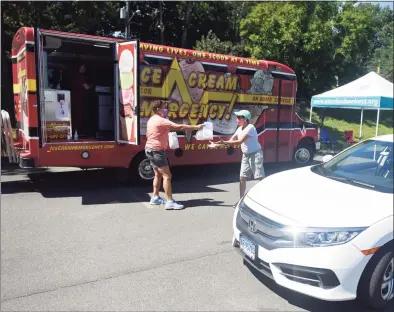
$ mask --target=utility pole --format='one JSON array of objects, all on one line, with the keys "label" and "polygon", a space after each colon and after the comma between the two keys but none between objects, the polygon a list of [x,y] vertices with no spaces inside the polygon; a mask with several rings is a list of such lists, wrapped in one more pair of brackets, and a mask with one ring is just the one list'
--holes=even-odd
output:
[{"label": "utility pole", "polygon": [[126,1],[126,5],[120,9],[120,17],[121,19],[125,19],[125,40],[127,40],[131,39],[132,35],[131,31],[130,30],[130,23],[134,15],[141,15],[141,11],[138,9],[130,15],[130,2],[128,1]]},{"label": "utility pole", "polygon": [[161,41],[160,39],[162,46],[164,43],[164,35],[163,18],[163,14],[162,14],[163,12],[162,1],[160,1],[159,4],[160,21],[160,24],[159,29],[160,27]]},{"label": "utility pole", "polygon": [[130,5],[129,1],[126,1],[126,6],[125,27],[125,38],[126,40],[130,39],[130,20],[129,22],[130,14]]}]

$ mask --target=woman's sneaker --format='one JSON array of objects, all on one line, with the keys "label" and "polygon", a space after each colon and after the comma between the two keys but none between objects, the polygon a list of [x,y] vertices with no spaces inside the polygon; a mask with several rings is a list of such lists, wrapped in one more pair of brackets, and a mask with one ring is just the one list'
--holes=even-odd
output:
[{"label": "woman's sneaker", "polygon": [[184,205],[182,205],[173,200],[174,201],[167,201],[165,205],[165,209],[168,210],[180,210],[184,209]]},{"label": "woman's sneaker", "polygon": [[150,205],[161,205],[166,203],[166,200],[163,198],[159,196],[160,197],[152,197],[150,201]]}]

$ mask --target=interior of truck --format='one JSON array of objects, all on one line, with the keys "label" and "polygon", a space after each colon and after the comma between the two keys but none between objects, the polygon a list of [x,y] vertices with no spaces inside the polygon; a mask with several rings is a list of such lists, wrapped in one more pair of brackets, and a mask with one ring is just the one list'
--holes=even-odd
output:
[{"label": "interior of truck", "polygon": [[47,127],[44,127],[46,141],[51,142],[84,140],[92,140],[111,141],[115,140],[114,95],[114,48],[112,44],[83,40],[76,38],[57,37],[45,35],[41,37],[43,50],[42,59],[42,81],[40,85],[44,89],[45,99],[41,115]]}]

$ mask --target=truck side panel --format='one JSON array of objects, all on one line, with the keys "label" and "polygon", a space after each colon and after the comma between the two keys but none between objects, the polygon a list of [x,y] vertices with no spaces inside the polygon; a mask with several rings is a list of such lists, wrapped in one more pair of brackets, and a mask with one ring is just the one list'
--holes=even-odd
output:
[{"label": "truck side panel", "polygon": [[15,35],[12,46],[12,60],[13,80],[14,106],[17,124],[17,145],[21,150],[20,154],[22,159],[34,159],[34,164],[30,163],[26,165],[38,165],[38,155],[39,151],[38,140],[38,126],[36,80],[34,42],[33,28],[21,28]]},{"label": "truck side panel", "polygon": [[[275,162],[277,157],[275,150],[279,149],[278,161],[288,161],[292,159],[294,150],[301,138],[310,137],[312,141],[318,138],[316,128],[300,119],[295,112],[295,97],[297,82],[282,81],[280,115],[278,109],[279,81],[271,75],[271,71],[294,73],[288,66],[274,62],[249,59],[142,43],[140,45],[140,96],[141,142],[140,146],[121,145],[114,142],[104,142],[96,141],[88,142],[49,144],[39,149],[38,138],[39,121],[37,106],[35,61],[34,54],[34,32],[32,28],[22,28],[14,38],[12,55],[16,57],[13,66],[13,74],[15,97],[15,108],[18,125],[21,130],[21,137],[25,134],[24,153],[34,158],[37,165],[46,166],[99,167],[128,167],[131,161],[137,154],[144,153],[146,122],[152,114],[151,105],[153,100],[160,99],[169,100],[169,118],[176,123],[195,124],[210,120],[214,126],[214,137],[230,138],[237,128],[234,111],[247,108],[253,115],[252,122],[256,127],[263,150],[265,162]],[[179,132],[179,140],[181,151],[168,150],[168,157],[171,165],[216,164],[231,162],[239,162],[241,155],[240,146],[230,149],[208,150],[209,141],[196,141],[193,133]],[[60,35],[88,37],[80,34],[52,32]],[[110,42],[120,41],[112,38],[103,38]],[[26,101],[21,93],[22,88],[26,93]]]},{"label": "truck side panel", "polygon": [[[231,137],[237,128],[236,119],[232,112],[242,109],[248,109],[252,114],[252,122],[258,130],[267,162],[276,161],[277,132],[282,123],[286,124],[280,143],[281,161],[291,160],[293,147],[289,146],[291,142],[292,120],[291,113],[282,120],[278,120],[277,112],[279,89],[279,81],[274,79],[267,67],[266,61],[260,64],[262,69],[232,64],[228,61],[224,63],[215,60],[208,55],[205,60],[197,57],[186,56],[182,57],[159,51],[148,45],[141,44],[143,49],[148,50],[141,53],[140,79],[141,111],[141,133],[145,134],[147,121],[152,114],[151,104],[154,100],[161,99],[169,101],[169,111],[168,116],[174,123],[194,124],[209,121],[214,124],[214,135],[222,137]],[[236,152],[230,155],[227,150],[212,150],[207,148],[208,142],[199,142],[189,134],[178,133],[181,137],[180,146],[184,151],[183,155],[174,159],[174,164],[209,163],[215,163],[239,161],[240,157],[239,146],[235,148]],[[287,81],[282,83],[281,93],[283,110],[293,111],[295,83]],[[197,151],[199,155],[194,160],[192,155]],[[284,70],[291,71],[285,67]]]}]

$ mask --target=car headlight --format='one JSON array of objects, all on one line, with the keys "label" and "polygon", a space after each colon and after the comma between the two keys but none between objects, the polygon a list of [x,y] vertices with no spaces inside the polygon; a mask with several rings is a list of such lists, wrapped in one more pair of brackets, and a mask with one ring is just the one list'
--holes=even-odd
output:
[{"label": "car headlight", "polygon": [[332,246],[337,245],[344,244],[350,241],[367,228],[346,228],[340,229],[320,228],[315,228],[295,229],[293,228],[288,230],[292,235],[294,239],[294,247],[317,247]]}]

